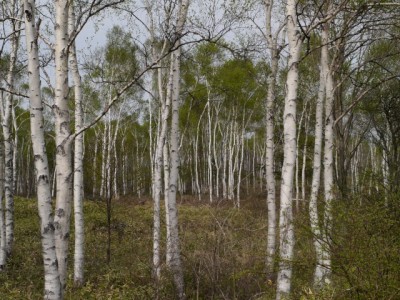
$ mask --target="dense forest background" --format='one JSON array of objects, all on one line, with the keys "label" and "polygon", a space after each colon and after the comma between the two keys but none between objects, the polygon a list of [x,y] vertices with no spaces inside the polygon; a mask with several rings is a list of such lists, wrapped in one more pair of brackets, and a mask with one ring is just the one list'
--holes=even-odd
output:
[{"label": "dense forest background", "polygon": [[[0,234],[0,291],[5,299],[38,299],[63,299],[397,299],[400,295],[400,207],[399,203],[400,163],[400,3],[387,1],[370,2],[366,1],[279,2],[267,1],[81,1],[61,0],[51,3],[47,1],[14,0],[1,3],[1,23],[0,76],[2,137],[0,145]],[[104,43],[92,45],[77,38],[85,33],[85,26],[93,26],[104,35]],[[103,24],[114,24],[103,30]]]}]

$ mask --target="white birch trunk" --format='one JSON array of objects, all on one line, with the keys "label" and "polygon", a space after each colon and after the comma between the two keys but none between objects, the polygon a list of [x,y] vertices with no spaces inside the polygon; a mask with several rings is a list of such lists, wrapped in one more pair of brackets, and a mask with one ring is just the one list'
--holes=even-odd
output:
[{"label": "white birch trunk", "polygon": [[167,94],[165,100],[162,91],[162,79],[161,68],[159,69],[158,78],[159,96],[161,104],[161,112],[159,122],[159,127],[158,136],[156,144],[154,163],[155,165],[154,169],[153,184],[154,189],[153,194],[153,246],[153,275],[157,282],[161,278],[160,242],[161,233],[160,216],[160,204],[162,185],[162,176],[161,176],[163,164],[163,153],[167,130],[167,126],[170,110],[170,103],[171,99],[170,95],[172,92],[173,77],[172,66],[171,67],[168,78]]},{"label": "white birch trunk", "polygon": [[308,131],[310,116],[310,112],[309,112],[306,119],[305,128],[305,140],[303,150],[302,170],[301,175],[301,185],[302,197],[302,201],[305,201],[306,199],[306,173],[307,153],[308,136]]},{"label": "white birch trunk", "polygon": [[227,197],[227,154],[228,134],[224,134],[222,138],[223,138],[222,155],[223,164],[222,169],[222,189],[223,199],[226,199]]},{"label": "white birch trunk", "polygon": [[[333,186],[333,151],[334,146],[333,142],[334,136],[333,128],[334,120],[333,108],[334,96],[334,87],[332,69],[328,68],[327,74],[326,89],[325,123],[324,155],[324,190],[325,200],[324,223],[324,240],[325,244],[323,250],[323,256],[322,265],[325,270],[324,278],[324,283],[328,284],[330,283],[331,267],[331,262],[329,244],[329,240],[331,235],[332,217]],[[329,31],[329,27],[328,24],[325,28],[327,36]],[[331,67],[329,63],[327,67]]]},{"label": "white birch trunk", "polygon": [[[108,112],[107,125],[108,130],[107,131],[107,145],[106,150],[105,171],[105,195],[106,199],[111,199],[112,195],[111,176],[111,155],[112,141],[111,137],[112,129],[111,116],[111,112]],[[109,97],[111,100],[111,89],[109,92]]]},{"label": "white birch trunk", "polygon": [[56,194],[55,231],[56,251],[57,255],[62,294],[65,288],[67,276],[67,266],[68,246],[70,231],[70,220],[72,197],[72,151],[70,137],[70,120],[68,104],[68,44],[69,40],[68,29],[68,0],[58,0],[55,4],[55,11],[56,15],[55,26],[55,82],[55,95],[53,109],[55,117],[56,153],[56,168],[57,172],[56,179],[56,184],[57,190]]},{"label": "white birch trunk", "polygon": [[[113,179],[113,194],[115,199],[119,199],[120,195],[118,187],[118,179],[117,181],[118,175],[117,177],[118,171],[118,163],[119,165],[117,151],[116,146],[116,142],[114,139],[113,143],[113,147],[112,148],[114,156],[114,160]],[[137,178],[137,184],[138,182],[137,189],[137,190],[140,195],[140,190],[139,186],[140,182],[140,178]],[[115,135],[117,135],[117,131],[116,129]]]},{"label": "white birch trunk", "polygon": [[168,267],[170,267],[170,263],[172,258],[171,253],[171,245],[170,222],[170,216],[168,206],[169,200],[169,188],[170,170],[169,153],[168,144],[169,143],[165,142],[163,148],[164,173],[164,201],[165,207],[166,229],[166,262]]},{"label": "white birch trunk", "polygon": [[[117,183],[117,176],[118,160],[116,147],[116,143],[119,130],[121,113],[123,109],[123,102],[118,112],[116,124],[109,151],[110,151],[109,156],[109,162],[111,165],[111,151],[113,152],[114,158],[114,166],[112,180],[113,178],[113,186],[112,191],[113,189],[113,194],[112,194],[117,200],[119,197],[119,193]],[[110,170],[110,177],[111,175],[111,168],[109,168]],[[108,179],[111,180],[111,177]],[[111,187],[111,182],[110,185]]]},{"label": "white birch trunk", "polygon": [[179,152],[179,105],[180,83],[180,64],[181,54],[180,41],[187,15],[189,0],[181,0],[179,8],[178,17],[176,25],[176,39],[175,46],[176,50],[172,54],[171,64],[173,65],[172,99],[171,103],[172,113],[170,143],[170,173],[169,188],[168,203],[170,232],[171,246],[171,257],[170,266],[172,271],[177,292],[177,299],[186,299],[184,284],[182,264],[180,254],[180,243],[178,229],[178,212],[176,204],[177,183],[179,174]]},{"label": "white birch trunk", "polygon": [[96,129],[95,131],[95,143],[94,154],[92,162],[93,170],[92,176],[93,184],[93,188],[92,193],[94,198],[97,194],[97,157],[98,153],[99,135]]},{"label": "white birch trunk", "polygon": [[14,131],[14,136],[13,155],[13,182],[14,194],[16,194],[18,190],[17,186],[18,184],[18,174],[17,169],[18,149],[18,128],[15,111],[15,105],[13,105],[12,108],[12,119]]},{"label": "white birch trunk", "polygon": [[[79,286],[83,285],[84,277],[84,227],[83,204],[83,133],[75,137],[74,146],[74,170],[73,193],[75,240],[74,257],[74,285]],[[75,132],[79,132],[83,125],[83,111],[81,79],[79,71],[75,43],[73,43],[70,48],[70,65],[74,84],[75,106]],[[74,5],[72,0],[69,5],[69,29],[70,35],[75,29],[75,20]]]},{"label": "white birch trunk", "polygon": [[180,48],[178,48],[173,55],[174,56],[173,61],[175,62],[174,71],[173,97],[172,100],[172,116],[170,140],[170,174],[168,200],[168,206],[167,208],[169,216],[170,236],[170,245],[171,247],[170,252],[171,258],[168,264],[173,272],[174,280],[176,286],[179,299],[186,299],[184,288],[183,273],[180,255],[180,245],[178,229],[178,218],[176,202],[176,195],[178,175],[179,159],[178,149],[179,137],[179,82],[180,78],[179,76],[180,72],[179,68],[180,52]]},{"label": "white birch trunk", "polygon": [[220,167],[219,156],[218,158],[216,143],[217,145],[216,138],[216,132],[218,125],[218,121],[219,115],[217,112],[216,116],[215,121],[216,119],[215,125],[213,131],[213,153],[215,165],[216,173],[215,179],[216,183],[215,189],[216,193],[217,200],[218,199],[220,195],[219,189],[219,184],[220,178],[219,180],[220,172]]},{"label": "white birch trunk", "polygon": [[199,137],[201,121],[204,114],[206,110],[207,106],[206,104],[200,116],[198,121],[196,133],[195,148],[195,158],[194,156],[195,162],[195,176],[196,188],[198,195],[199,202],[201,199],[201,195],[202,191],[200,183],[199,174],[199,168],[198,163],[199,165],[199,159],[201,162],[201,160],[198,154]]},{"label": "white birch trunk", "polygon": [[277,288],[276,299],[279,300],[289,296],[291,287],[292,267],[292,263],[294,243],[294,234],[292,208],[292,195],[294,171],[296,156],[296,108],[298,81],[298,65],[301,46],[301,40],[300,33],[297,27],[296,0],[288,0],[286,5],[287,27],[287,34],[289,46],[288,72],[286,82],[286,94],[283,121],[284,119],[284,159],[282,169],[282,173],[280,211],[279,228],[280,248],[279,246],[280,254],[279,270],[277,280]]},{"label": "white birch trunk", "polygon": [[43,108],[41,95],[38,48],[37,37],[38,39],[37,26],[35,23],[35,4],[33,0],[24,0],[26,40],[28,59],[29,94],[30,98],[30,113],[31,135],[34,157],[35,173],[36,177],[38,205],[40,224],[42,247],[42,251],[44,266],[44,299],[62,299],[61,286],[58,268],[58,264],[55,246],[55,226],[53,217],[52,202],[50,190],[50,183],[48,163],[44,137],[43,116]]},{"label": "white birch trunk", "polygon": [[[296,193],[295,195],[296,207],[296,211],[298,211],[299,207],[300,195],[300,191],[299,174],[300,170],[299,163],[299,145],[300,137],[303,125],[303,120],[305,119],[307,111],[308,100],[306,100],[303,106],[303,108],[300,119],[297,133],[296,146],[296,155],[295,176],[295,189]],[[305,128],[305,132],[306,134],[306,130]]]},{"label": "white birch trunk", "polygon": [[4,145],[3,143],[0,143],[0,271],[1,271],[5,269],[7,256],[6,251],[6,233],[5,229],[4,212],[4,203],[3,199],[4,199],[3,195],[4,191],[4,153],[3,149]]},{"label": "white birch trunk", "polygon": [[[8,258],[11,254],[14,237],[14,186],[13,188],[14,178],[13,162],[14,156],[14,149],[12,133],[12,124],[11,120],[13,107],[13,96],[11,93],[7,93],[4,104],[2,102],[2,124],[4,143],[4,186],[5,208],[5,235],[6,233],[5,250]],[[7,89],[13,92],[14,86],[15,69],[18,53],[21,22],[13,19],[12,24],[11,48],[9,66],[7,77]],[[16,17],[14,12],[16,11],[16,1],[12,0],[9,6],[9,8],[15,18]]]},{"label": "white birch trunk", "polygon": [[213,138],[212,131],[212,119],[211,112],[210,95],[211,91],[207,81],[206,80],[207,92],[207,106],[208,126],[208,139],[207,158],[208,168],[209,196],[209,200],[211,204],[213,201],[213,178],[212,157],[212,136]]},{"label": "white birch trunk", "polygon": [[318,207],[318,196],[320,185],[321,172],[322,144],[323,120],[323,113],[324,101],[326,93],[326,81],[328,69],[328,50],[326,42],[327,40],[323,33],[320,64],[320,80],[317,100],[316,104],[315,123],[315,139],[313,161],[313,172],[309,207],[310,223],[313,236],[313,241],[316,253],[316,258],[317,262],[314,274],[314,285],[318,286],[323,279],[325,272],[322,260],[323,254],[322,243],[323,243],[319,224]]},{"label": "white birch trunk", "polygon": [[244,138],[245,132],[245,125],[243,124],[242,132],[241,132],[239,140],[238,151],[240,151],[240,158],[238,162],[238,172],[237,185],[236,200],[236,204],[237,208],[240,208],[241,204],[240,199],[240,193],[242,177],[242,173],[244,157],[244,146],[245,142]]},{"label": "white birch trunk", "polygon": [[267,194],[268,225],[267,232],[266,266],[267,278],[271,279],[273,271],[276,246],[276,229],[277,225],[276,206],[276,187],[274,172],[274,154],[275,150],[274,135],[275,94],[276,80],[278,69],[279,55],[277,41],[277,36],[272,34],[272,16],[273,0],[264,0],[266,19],[266,35],[271,58],[270,66],[271,70],[268,78],[267,89],[268,89],[266,103],[266,149],[265,170]]},{"label": "white birch trunk", "polygon": [[106,186],[106,153],[108,140],[107,137],[108,137],[107,133],[109,129],[108,122],[104,122],[103,136],[102,143],[102,153],[101,170],[101,174],[100,193],[100,197],[102,198],[106,196],[105,194]]}]

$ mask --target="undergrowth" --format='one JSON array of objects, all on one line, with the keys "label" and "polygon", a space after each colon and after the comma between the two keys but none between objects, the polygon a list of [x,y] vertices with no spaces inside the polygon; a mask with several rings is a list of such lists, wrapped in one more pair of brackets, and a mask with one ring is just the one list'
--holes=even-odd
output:
[{"label": "undergrowth", "polygon": [[[397,196],[386,204],[371,196],[342,202],[335,202],[333,231],[331,237],[333,265],[332,285],[322,290],[315,290],[312,285],[312,278],[315,265],[315,258],[309,226],[307,209],[303,207],[295,216],[295,234],[296,240],[292,289],[292,299],[400,299],[400,220]],[[230,202],[217,202],[212,205],[200,202],[192,198],[182,198],[179,207],[179,226],[187,299],[274,299],[275,282],[267,280],[264,271],[267,224],[265,202],[261,197],[244,201],[241,209],[235,209]],[[68,288],[64,299],[175,299],[175,292],[170,275],[163,264],[161,281],[155,286],[151,276],[152,246],[152,204],[150,199],[126,199],[112,201],[111,244],[111,261],[107,263],[107,220],[106,205],[104,201],[85,201],[84,207],[85,219],[85,285],[74,288],[72,275],[73,241],[74,236],[72,231],[70,244]],[[32,199],[15,198],[15,242],[12,256],[8,262],[6,270],[0,273],[0,299],[43,299],[43,271],[36,201]],[[165,254],[165,232],[163,232],[163,242],[161,252]]]}]

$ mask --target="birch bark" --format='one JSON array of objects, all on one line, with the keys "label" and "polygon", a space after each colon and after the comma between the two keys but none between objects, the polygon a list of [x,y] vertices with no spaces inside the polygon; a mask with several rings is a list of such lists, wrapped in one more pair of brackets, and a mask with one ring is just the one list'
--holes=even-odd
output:
[{"label": "birch bark", "polygon": [[279,300],[289,296],[291,286],[293,250],[294,246],[294,235],[292,209],[292,195],[294,171],[296,155],[296,106],[298,82],[298,65],[301,46],[301,37],[297,25],[296,0],[288,0],[286,5],[287,27],[287,35],[289,46],[288,72],[286,82],[286,94],[283,121],[284,119],[284,159],[282,169],[282,174],[279,228],[280,248],[279,247],[280,255],[279,270],[277,280],[277,288],[276,299]]},{"label": "birch bark", "polygon": [[[6,256],[10,257],[14,238],[14,189],[13,185],[14,181],[14,171],[13,167],[14,153],[14,148],[12,132],[12,124],[11,120],[13,107],[13,95],[9,92],[5,98],[4,108],[2,106],[2,124],[4,143],[4,186],[5,208],[5,246]],[[13,92],[14,86],[15,69],[18,53],[21,22],[13,19],[12,24],[13,32],[11,38],[11,47],[9,67],[7,77],[7,89]],[[16,16],[16,10],[17,2],[14,0],[10,2],[10,10],[15,18]]]},{"label": "birch bark", "polygon": [[53,217],[49,172],[47,156],[45,144],[43,124],[43,108],[40,90],[40,81],[38,47],[37,39],[39,34],[37,32],[39,23],[35,25],[35,4],[34,0],[24,0],[24,10],[25,14],[24,18],[25,24],[27,52],[28,56],[28,70],[29,86],[31,135],[34,158],[35,173],[37,185],[37,193],[41,235],[43,260],[44,264],[45,281],[44,286],[44,299],[61,299],[61,285],[58,270],[58,264],[55,246],[55,225]]},{"label": "birch bark", "polygon": [[[83,133],[75,137],[74,146],[74,169],[73,192],[74,214],[75,241],[74,258],[74,283],[77,287],[83,285],[84,275],[84,229],[83,206]],[[83,125],[82,87],[81,78],[79,71],[75,43],[72,43],[70,50],[70,68],[71,68],[74,85],[75,103],[75,132],[80,131]],[[69,5],[69,34],[71,35],[75,29],[75,20],[74,5],[72,0]]]},{"label": "birch bark", "polygon": [[55,95],[53,109],[55,120],[56,150],[56,168],[57,172],[56,179],[56,207],[54,223],[55,223],[55,233],[56,249],[61,287],[63,293],[66,284],[68,247],[70,231],[70,220],[72,197],[72,152],[70,136],[70,118],[68,104],[68,44],[69,40],[68,29],[68,0],[59,0],[55,2],[56,21],[55,22],[55,45],[54,49],[55,61]]},{"label": "birch bark", "polygon": [[7,256],[6,253],[6,235],[4,217],[4,199],[3,195],[4,191],[4,143],[0,143],[0,269],[1,271],[5,269]]},{"label": "birch bark", "polygon": [[170,170],[169,151],[168,144],[169,143],[165,142],[163,148],[164,173],[164,203],[165,207],[166,233],[166,262],[168,267],[170,267],[171,257],[171,245],[170,224],[170,216],[168,207],[169,199],[168,200],[169,194],[169,188]]},{"label": "birch bark", "polygon": [[18,191],[17,187],[18,181],[17,163],[18,155],[18,128],[15,111],[15,105],[13,105],[12,108],[12,120],[13,124],[14,132],[13,157],[13,183],[14,193],[15,195]]},{"label": "birch bark", "polygon": [[153,184],[154,189],[153,194],[153,199],[154,203],[153,210],[153,275],[157,281],[160,279],[161,274],[160,263],[161,265],[160,254],[160,239],[161,235],[160,216],[160,204],[162,184],[162,179],[161,172],[163,165],[163,151],[166,137],[167,127],[167,121],[169,117],[171,101],[170,92],[171,94],[173,72],[171,67],[169,74],[167,94],[164,100],[162,89],[162,78],[161,69],[159,69],[158,77],[159,93],[161,104],[161,111],[159,123],[160,123],[157,141],[155,150]]},{"label": "birch bark", "polygon": [[172,98],[171,104],[172,112],[170,143],[170,173],[169,188],[168,203],[170,232],[171,244],[171,259],[170,264],[174,279],[175,284],[177,291],[177,297],[180,299],[186,299],[181,259],[180,254],[180,243],[178,229],[178,218],[176,202],[176,197],[178,177],[179,157],[179,103],[180,81],[180,69],[181,47],[181,38],[186,20],[189,4],[189,0],[181,0],[179,8],[178,17],[176,25],[176,41],[174,47],[176,49],[172,54],[173,73]]},{"label": "birch bark", "polygon": [[97,156],[98,152],[99,136],[100,135],[95,128],[95,143],[94,154],[92,164],[93,162],[93,174],[92,172],[93,187],[92,194],[94,198],[97,194]]},{"label": "birch bark", "polygon": [[211,204],[213,201],[213,177],[212,158],[212,136],[213,138],[212,131],[212,127],[211,122],[212,124],[211,106],[210,102],[211,92],[210,87],[207,80],[206,79],[207,95],[207,102],[206,106],[207,106],[208,128],[208,143],[207,154],[208,172],[209,200]]},{"label": "birch bark", "polygon": [[102,156],[101,165],[101,176],[100,193],[100,197],[102,198],[106,197],[106,158],[107,144],[109,143],[108,139],[109,123],[105,121],[102,137],[102,141],[101,158]]},{"label": "birch bark", "polygon": [[323,113],[324,101],[326,93],[326,81],[328,69],[328,47],[327,49],[325,30],[322,33],[322,41],[320,65],[320,78],[318,94],[316,105],[315,122],[315,137],[313,161],[313,171],[309,209],[311,229],[314,237],[313,241],[316,253],[317,263],[314,275],[314,284],[318,285],[324,277],[324,269],[322,265],[322,247],[321,232],[319,224],[318,207],[318,203],[317,203],[320,184],[321,173],[322,143],[323,121]]},{"label": "birch bark", "polygon": [[179,70],[180,48],[174,54],[174,61],[176,62],[174,70],[174,87],[171,109],[172,107],[172,116],[170,140],[170,175],[168,197],[168,207],[169,221],[170,247],[171,245],[170,254],[170,260],[168,264],[173,272],[174,280],[176,286],[179,299],[186,299],[184,288],[183,273],[180,255],[180,243],[178,229],[178,218],[176,202],[176,196],[178,176],[179,158],[178,150],[179,146],[179,102]]},{"label": "birch bark", "polygon": [[[324,275],[324,283],[328,284],[330,283],[331,267],[331,261],[329,245],[329,240],[331,235],[332,217],[332,203],[334,195],[333,194],[333,151],[334,145],[333,141],[334,135],[333,129],[334,123],[333,105],[334,99],[334,85],[331,64],[328,65],[326,88],[325,124],[324,147],[324,191],[325,199],[324,222],[324,245],[322,261],[322,265],[325,270]],[[324,26],[327,36],[329,32],[329,23]]]},{"label": "birch bark", "polygon": [[305,129],[305,140],[303,150],[302,173],[301,171],[301,182],[302,200],[305,201],[306,189],[306,172],[307,154],[308,137],[309,137],[308,131],[310,116],[311,113],[309,111],[306,118]]},{"label": "birch bark", "polygon": [[276,206],[276,185],[274,173],[274,154],[275,150],[274,135],[274,120],[275,108],[274,110],[276,81],[278,69],[279,55],[277,40],[279,32],[273,35],[272,30],[272,18],[273,0],[265,0],[264,2],[266,18],[266,36],[271,58],[270,65],[271,70],[268,79],[267,87],[266,112],[266,157],[265,164],[266,168],[265,172],[267,189],[267,199],[268,221],[267,238],[266,261],[266,270],[267,276],[270,280],[273,272],[274,259],[276,248],[276,229],[277,225]]}]

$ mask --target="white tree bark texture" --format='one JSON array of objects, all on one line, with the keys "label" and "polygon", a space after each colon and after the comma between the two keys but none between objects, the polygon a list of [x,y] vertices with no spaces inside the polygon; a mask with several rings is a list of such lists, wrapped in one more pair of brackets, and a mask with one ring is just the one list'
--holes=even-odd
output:
[{"label": "white tree bark texture", "polygon": [[44,137],[43,114],[43,106],[41,96],[38,49],[37,36],[37,28],[35,22],[35,2],[32,0],[24,0],[24,11],[25,29],[28,60],[29,93],[30,101],[30,116],[32,147],[33,147],[35,171],[37,186],[37,193],[43,256],[45,277],[44,290],[44,299],[61,299],[61,284],[58,269],[58,264],[55,246],[55,225],[53,216],[50,183],[48,163]]},{"label": "white tree bark texture", "polygon": [[296,0],[288,0],[286,5],[287,29],[287,36],[289,45],[288,72],[286,82],[286,92],[284,112],[283,118],[284,122],[284,159],[282,169],[282,177],[280,198],[279,235],[280,242],[279,253],[279,269],[277,279],[277,288],[276,299],[279,300],[289,296],[291,288],[292,267],[292,263],[294,243],[294,235],[292,205],[292,195],[295,163],[296,157],[296,107],[298,83],[298,65],[301,46],[301,37],[297,27]]}]

